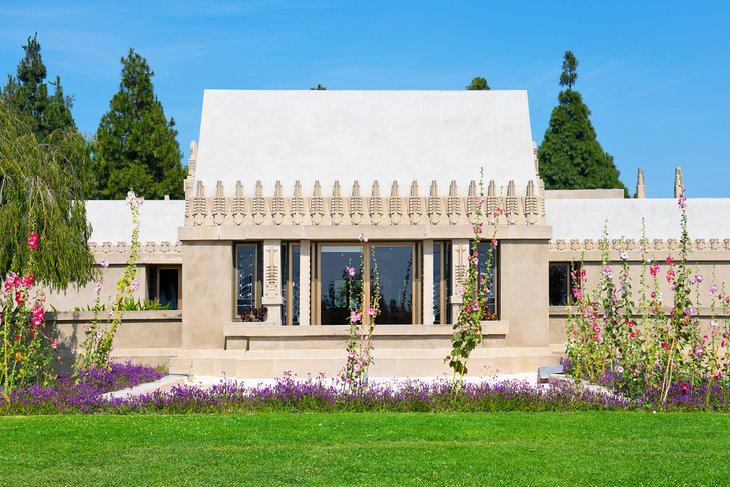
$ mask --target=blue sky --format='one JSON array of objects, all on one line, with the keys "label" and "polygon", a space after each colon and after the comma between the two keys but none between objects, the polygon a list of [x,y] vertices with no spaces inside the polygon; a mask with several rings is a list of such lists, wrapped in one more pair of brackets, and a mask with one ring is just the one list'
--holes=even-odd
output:
[{"label": "blue sky", "polygon": [[645,169],[649,197],[672,197],[674,166],[682,166],[689,197],[730,197],[730,34],[730,2],[568,2],[548,1],[500,2],[374,1],[253,1],[239,2],[151,1],[2,1],[0,8],[0,73],[15,73],[26,38],[37,31],[50,79],[60,74],[65,91],[75,97],[73,113],[80,129],[93,134],[120,81],[120,59],[132,47],[145,56],[156,74],[153,83],[167,115],[175,118],[186,160],[189,142],[198,136],[203,89],[209,89],[306,89],[320,82],[330,89],[463,89],[475,75],[486,76],[492,89],[526,89],[529,93],[533,139],[541,141],[559,90],[558,79],[564,50],[573,50],[580,62],[577,86],[592,112],[592,120],[604,150],[613,155],[625,184],[633,190],[638,166]]}]

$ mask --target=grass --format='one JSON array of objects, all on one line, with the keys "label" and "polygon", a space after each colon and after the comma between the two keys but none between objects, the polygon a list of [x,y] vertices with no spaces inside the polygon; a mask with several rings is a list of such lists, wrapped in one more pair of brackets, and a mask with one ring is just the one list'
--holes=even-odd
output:
[{"label": "grass", "polygon": [[282,413],[136,416],[90,415],[15,417],[0,418],[0,476],[4,485],[166,485],[241,484],[248,485],[303,484],[414,485],[419,484],[464,485],[482,484],[545,485],[641,485],[727,485],[730,473],[727,453],[730,449],[730,415],[703,413],[669,413],[581,412],[577,413],[384,413],[298,414]]}]

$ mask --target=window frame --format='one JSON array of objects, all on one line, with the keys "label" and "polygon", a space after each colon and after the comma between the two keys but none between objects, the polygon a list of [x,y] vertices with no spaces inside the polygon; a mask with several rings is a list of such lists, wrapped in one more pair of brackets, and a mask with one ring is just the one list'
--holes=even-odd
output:
[{"label": "window frame", "polygon": [[233,276],[233,284],[232,288],[233,294],[233,307],[232,311],[234,320],[242,321],[238,309],[239,280],[238,273],[238,251],[239,247],[254,247],[254,269],[253,273],[254,277],[252,281],[253,288],[252,292],[254,300],[254,307],[261,307],[263,282],[262,279],[263,260],[262,246],[261,242],[236,242],[233,247],[233,265],[234,269]]},{"label": "window frame", "polygon": [[[282,297],[284,306],[282,306],[282,326],[299,326],[301,323],[301,288],[300,295],[299,322],[295,324],[293,320],[294,303],[293,296],[294,281],[292,277],[294,273],[295,266],[293,261],[294,247],[299,248],[299,258],[297,264],[301,266],[301,245],[299,241],[286,241],[281,243],[281,249],[282,287]],[[298,272],[301,280],[301,267]]]},{"label": "window frame", "polygon": [[[573,306],[575,302],[573,295],[573,288],[574,286],[573,271],[580,273],[581,268],[581,264],[571,261],[549,261],[548,278],[548,306],[557,307]],[[559,267],[557,266],[567,268],[567,276],[566,283],[567,287],[566,294],[567,298],[566,303],[560,304],[552,304],[550,295],[552,287],[550,281],[550,267]]]},{"label": "window frame", "polygon": [[[492,274],[493,272],[492,281],[492,286],[490,295],[487,298],[487,303],[489,303],[489,297],[491,294],[494,307],[491,313],[495,316],[495,320],[500,320],[500,301],[499,296],[500,280],[499,264],[500,260],[499,258],[500,254],[498,245],[496,246],[490,241],[482,239],[478,245],[479,259],[481,259],[482,255],[481,246],[488,245],[492,247],[492,257],[493,263]],[[481,272],[478,267],[479,276],[478,274],[478,286],[481,286]]]},{"label": "window frame", "polygon": [[[420,241],[372,241],[368,242],[336,241],[314,241],[312,275],[310,280],[312,325],[317,326],[339,326],[337,325],[322,325],[322,312],[321,305],[322,293],[321,268],[322,260],[321,255],[322,247],[331,246],[342,246],[363,247],[363,283],[366,291],[365,296],[366,302],[370,302],[371,296],[370,292],[371,286],[370,274],[372,270],[371,266],[372,246],[410,246],[412,262],[411,273],[411,324],[401,324],[407,326],[422,323],[422,264],[421,260],[422,254],[422,246]],[[376,323],[379,325],[395,325],[390,323]],[[340,326],[349,324],[344,322]]]},{"label": "window frame", "polygon": [[[435,312],[433,315],[434,321],[434,325],[447,325],[452,324],[451,315],[451,290],[452,286],[451,277],[453,256],[451,255],[452,251],[452,242],[447,240],[433,242],[433,251],[435,255],[435,248],[439,248],[439,256],[438,263],[434,260],[433,264],[434,274],[431,278],[435,291],[437,284],[435,277],[437,265],[439,270],[439,278],[438,282],[440,315],[437,323]],[[431,312],[433,313],[433,299],[431,304],[432,308]]]},{"label": "window frame", "polygon": [[[176,310],[182,310],[183,300],[183,293],[182,264],[154,264],[147,266],[147,280],[148,284],[147,293],[149,301],[159,301],[160,295],[160,270],[177,270],[177,297]],[[152,275],[154,275],[154,286],[150,285]]]}]

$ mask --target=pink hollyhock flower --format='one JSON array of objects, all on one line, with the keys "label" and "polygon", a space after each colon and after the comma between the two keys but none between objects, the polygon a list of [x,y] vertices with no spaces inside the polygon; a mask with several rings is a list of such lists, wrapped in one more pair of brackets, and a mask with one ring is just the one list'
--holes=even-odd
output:
[{"label": "pink hollyhock flower", "polygon": [[102,288],[103,284],[102,282],[98,282],[95,284],[95,288],[96,292],[100,292]]},{"label": "pink hollyhock flower", "polygon": [[110,263],[106,260],[102,259],[101,261],[100,259],[99,265],[103,268],[108,268],[109,264]]},{"label": "pink hollyhock flower", "polygon": [[134,279],[131,283],[131,288],[134,290],[138,290],[140,285],[140,281],[138,279]]},{"label": "pink hollyhock flower", "polygon": [[30,274],[26,276],[22,281],[23,286],[28,287],[32,287],[34,283],[34,276],[31,274]]},{"label": "pink hollyhock flower", "polygon": [[606,265],[603,269],[603,274],[609,278],[612,278],[612,271],[610,266]]},{"label": "pink hollyhock flower", "polygon": [[58,344],[58,339],[56,338],[52,340],[51,348],[55,350],[57,348]]},{"label": "pink hollyhock flower", "polygon": [[668,256],[666,259],[666,263],[667,265],[671,265],[672,264],[672,260],[671,257]]},{"label": "pink hollyhock flower", "polygon": [[28,233],[29,236],[27,240],[27,245],[33,250],[37,250],[38,248],[38,243],[39,237],[37,233]]},{"label": "pink hollyhock flower", "polygon": [[652,264],[650,267],[650,272],[653,277],[654,277],[658,274],[660,269],[658,264]]},{"label": "pink hollyhock flower", "polygon": [[351,311],[351,316],[350,318],[351,322],[356,323],[361,321],[362,317],[361,313],[355,311]]},{"label": "pink hollyhock flower", "polygon": [[376,311],[375,310],[373,307],[369,307],[367,311],[367,314],[372,317],[373,316],[374,316]]},{"label": "pink hollyhock flower", "polygon": [[717,291],[718,289],[716,285],[712,285],[709,290],[709,292],[710,296],[714,295]]}]

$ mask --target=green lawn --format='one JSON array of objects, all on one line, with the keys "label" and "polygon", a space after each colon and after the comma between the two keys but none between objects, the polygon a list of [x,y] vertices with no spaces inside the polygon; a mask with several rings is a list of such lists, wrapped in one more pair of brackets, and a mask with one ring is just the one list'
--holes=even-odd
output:
[{"label": "green lawn", "polygon": [[49,416],[0,418],[0,478],[3,485],[92,485],[315,484],[412,485],[428,483],[447,485],[493,484],[532,485],[644,484],[689,485],[730,485],[730,415],[678,413],[598,413],[462,413],[242,414],[113,416]]}]

